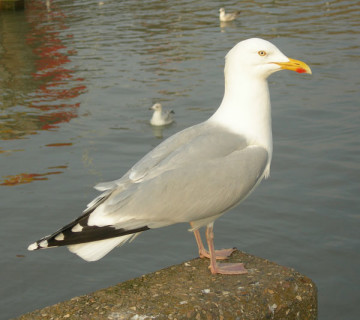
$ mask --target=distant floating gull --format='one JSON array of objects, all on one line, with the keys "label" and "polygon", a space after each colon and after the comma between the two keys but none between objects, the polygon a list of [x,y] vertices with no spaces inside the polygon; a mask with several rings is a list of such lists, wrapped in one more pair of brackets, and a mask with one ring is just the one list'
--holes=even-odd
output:
[{"label": "distant floating gull", "polygon": [[[267,79],[272,73],[284,69],[311,74],[311,69],[304,63],[287,57],[269,42],[261,39],[253,38],[241,42],[232,48],[226,56],[225,69],[225,91],[223,99],[218,109],[208,120],[179,132],[165,140],[140,160],[120,179],[99,184],[94,187],[103,193],[89,203],[82,215],[51,235],[45,237],[30,245],[27,249],[32,250],[61,246],[68,246],[69,250],[87,261],[99,260],[117,246],[133,239],[143,231],[167,226],[178,223],[189,223],[195,236],[201,258],[210,258],[210,271],[214,274],[241,274],[247,272],[242,263],[217,263],[216,259],[226,259],[235,249],[225,249],[214,251],[213,228],[214,221],[246,198],[264,178],[269,176],[273,149],[272,144],[271,111]],[[202,242],[198,228],[206,226],[207,251]]]},{"label": "distant floating gull", "polygon": [[221,22],[229,22],[235,20],[239,15],[241,11],[236,11],[232,13],[225,13],[225,9],[224,8],[220,8],[219,11],[219,18]]},{"label": "distant floating gull", "polygon": [[150,124],[154,126],[162,126],[167,125],[173,122],[173,118],[172,114],[174,114],[174,111],[170,110],[171,111],[163,111],[162,109],[162,105],[159,103],[155,103],[150,109],[150,110],[154,110],[154,112],[150,121]]}]

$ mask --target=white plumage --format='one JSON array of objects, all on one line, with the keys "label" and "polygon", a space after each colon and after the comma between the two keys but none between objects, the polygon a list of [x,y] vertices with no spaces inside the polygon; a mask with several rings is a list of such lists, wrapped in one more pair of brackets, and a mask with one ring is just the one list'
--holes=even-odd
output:
[{"label": "white plumage", "polygon": [[154,110],[154,112],[151,119],[150,120],[150,124],[154,126],[162,126],[170,124],[173,122],[173,117],[172,115],[174,114],[173,110],[163,111],[162,106],[160,103],[156,103],[149,109]]},{"label": "white plumage", "polygon": [[230,13],[226,13],[224,8],[220,8],[219,11],[219,20],[222,22],[229,22],[234,20],[240,15],[241,11],[237,11]]},{"label": "white plumage", "polygon": [[70,251],[76,254],[86,261],[96,261],[102,258],[117,246],[122,245],[133,237],[134,237],[134,234],[113,238],[102,240],[91,242],[72,245],[69,245],[68,248]]}]

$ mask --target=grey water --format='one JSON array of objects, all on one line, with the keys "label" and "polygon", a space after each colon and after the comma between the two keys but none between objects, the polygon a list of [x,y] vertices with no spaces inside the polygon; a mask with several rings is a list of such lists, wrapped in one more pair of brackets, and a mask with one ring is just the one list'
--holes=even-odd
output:
[{"label": "grey water", "polygon": [[[78,216],[97,193],[92,187],[99,182],[119,178],[139,159],[164,139],[182,129],[207,119],[219,105],[222,99],[224,55],[238,42],[249,37],[260,37],[271,41],[290,57],[304,61],[312,67],[313,76],[284,71],[271,76],[269,80],[272,103],[274,150],[271,174],[245,202],[225,215],[215,223],[215,243],[217,247],[233,247],[295,269],[313,279],[319,290],[319,320],[358,319],[360,295],[360,173],[360,3],[356,1],[115,1],[32,0],[27,2],[27,8],[20,12],[0,12],[0,257],[0,319],[6,319],[197,257],[196,243],[184,224],[145,232],[132,243],[116,249],[100,261],[88,264],[64,248],[31,252],[26,251],[28,244],[54,231]],[[175,111],[176,123],[156,131],[148,124],[151,114],[148,108],[156,101]],[[219,24],[218,7],[242,11],[238,20],[227,24]]]}]

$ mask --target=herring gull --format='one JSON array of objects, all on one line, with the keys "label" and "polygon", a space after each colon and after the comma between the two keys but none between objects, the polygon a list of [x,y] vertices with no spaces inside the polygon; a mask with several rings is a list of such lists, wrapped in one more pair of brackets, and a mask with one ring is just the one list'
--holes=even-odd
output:
[{"label": "herring gull", "polygon": [[[273,149],[272,144],[271,112],[267,78],[273,73],[283,69],[312,74],[309,66],[303,62],[286,57],[278,48],[269,42],[258,38],[252,38],[238,43],[226,55],[225,70],[225,90],[223,99],[218,109],[208,120],[178,132],[161,143],[134,165],[124,176],[117,180],[97,184],[95,188],[103,193],[89,203],[82,215],[54,233],[39,240],[29,246],[28,250],[34,250],[60,246],[68,246],[69,250],[87,261],[94,261],[100,259],[116,247],[134,238],[144,231],[179,223],[190,223],[198,245],[200,257],[210,258],[210,271],[214,274],[241,274],[247,272],[242,263],[218,263],[216,259],[226,259],[234,249],[214,250],[213,226],[216,219],[245,199],[263,179],[269,176]],[[206,227],[207,251],[203,245],[199,231],[199,227]]]},{"label": "herring gull", "polygon": [[224,8],[220,8],[219,11],[219,20],[222,22],[229,22],[234,20],[240,15],[241,11],[237,11],[230,13],[226,13]]},{"label": "herring gull", "polygon": [[174,110],[169,110],[165,111],[162,109],[162,105],[160,103],[156,103],[151,107],[148,109],[153,110],[154,110],[154,112],[151,119],[150,120],[150,124],[154,126],[162,126],[170,124],[173,122],[173,118],[172,114],[174,114]]}]

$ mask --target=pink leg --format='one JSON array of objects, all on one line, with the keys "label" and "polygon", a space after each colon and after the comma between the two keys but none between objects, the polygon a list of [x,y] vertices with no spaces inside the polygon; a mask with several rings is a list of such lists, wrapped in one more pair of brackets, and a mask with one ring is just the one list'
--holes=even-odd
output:
[{"label": "pink leg", "polygon": [[201,237],[199,230],[195,230],[194,233],[195,238],[198,246],[199,252],[200,259],[201,258],[209,258],[209,255],[204,246],[202,242]]},{"label": "pink leg", "polygon": [[214,245],[213,241],[214,237],[213,230],[213,223],[212,223],[207,226],[206,232],[206,236],[208,244],[210,257],[210,265],[209,267],[212,274],[243,274],[247,273],[247,271],[242,263],[229,263],[217,264],[216,259]]},{"label": "pink leg", "polygon": [[[200,259],[201,258],[210,258],[210,254],[208,252],[205,248],[201,239],[201,236],[199,230],[194,230],[193,232],[198,246]],[[234,248],[230,248],[232,249],[227,249],[215,250],[215,255],[217,260],[223,260],[228,259],[231,254],[237,249]],[[193,227],[193,223],[191,221],[190,223],[191,227]]]}]

